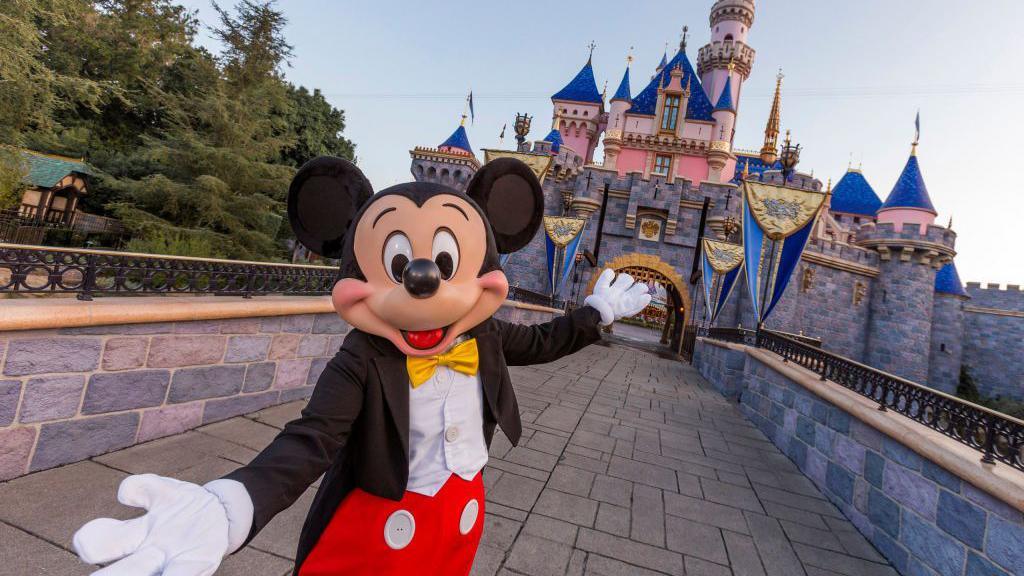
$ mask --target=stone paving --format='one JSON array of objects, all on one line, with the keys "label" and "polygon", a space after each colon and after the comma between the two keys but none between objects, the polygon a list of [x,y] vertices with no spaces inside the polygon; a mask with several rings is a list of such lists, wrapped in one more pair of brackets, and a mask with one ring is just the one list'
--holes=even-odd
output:
[{"label": "stone paving", "polygon": [[[524,438],[514,449],[502,435],[496,436],[485,478],[487,493],[485,532],[473,575],[546,575],[833,576],[896,575],[894,570],[793,465],[727,401],[715,392],[689,365],[624,345],[594,346],[554,363],[512,370],[524,422]],[[138,512],[115,503],[116,486],[130,473],[153,472],[196,482],[217,478],[252,457],[302,407],[294,402],[67,466],[18,478],[0,486],[0,575],[77,575],[91,572],[68,551],[71,535],[85,520],[102,515],[128,519]],[[292,507],[277,517],[249,546],[226,560],[218,575],[283,576],[289,572],[300,526],[313,494],[312,488]]]}]

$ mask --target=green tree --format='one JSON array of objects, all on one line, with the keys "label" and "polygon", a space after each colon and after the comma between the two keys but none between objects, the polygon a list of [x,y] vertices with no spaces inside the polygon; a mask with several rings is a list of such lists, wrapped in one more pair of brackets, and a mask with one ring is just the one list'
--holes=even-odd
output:
[{"label": "green tree", "polygon": [[294,143],[281,150],[281,163],[297,167],[314,158],[323,155],[329,155],[341,157],[351,160],[355,159],[355,148],[352,142],[341,135],[345,127],[345,119],[344,112],[335,108],[324,98],[319,89],[315,89],[311,94],[305,87],[296,87],[289,85],[289,97],[292,103],[291,114],[288,122],[295,135]]}]

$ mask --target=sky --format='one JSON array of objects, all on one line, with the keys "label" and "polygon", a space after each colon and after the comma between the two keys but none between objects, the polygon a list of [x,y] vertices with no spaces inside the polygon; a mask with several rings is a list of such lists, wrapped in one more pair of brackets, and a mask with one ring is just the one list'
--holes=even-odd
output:
[{"label": "sky", "polygon": [[[739,105],[735,146],[747,149],[760,149],[777,71],[783,68],[782,125],[803,148],[800,170],[837,183],[849,166],[859,167],[884,201],[908,158],[917,110],[921,113],[920,165],[941,225],[951,220],[958,235],[956,264],[963,282],[1024,284],[1024,191],[1019,174],[1024,168],[1024,33],[1024,1],[964,2],[960,0],[759,0],[748,42],[758,53]],[[508,124],[504,147],[514,146],[512,125],[516,112],[534,115],[530,139],[540,139],[550,130],[551,96],[580,70],[594,41],[593,63],[599,90],[607,80],[610,95],[621,78],[631,46],[635,58],[632,70],[634,96],[653,72],[668,42],[670,52],[677,49],[683,25],[690,26],[687,54],[694,63],[698,49],[709,40],[708,15],[712,0],[636,0],[627,3],[602,0],[547,2],[340,0],[281,0],[278,5],[288,19],[285,34],[295,53],[284,73],[289,81],[319,90],[347,115],[345,135],[357,144],[357,162],[377,190],[411,179],[409,150],[416,146],[438,146],[458,125],[468,91],[474,92],[475,121],[466,123],[473,148],[495,148],[503,125]],[[216,18],[208,0],[181,0],[211,26]],[[217,44],[205,30],[199,42],[217,51]]]}]

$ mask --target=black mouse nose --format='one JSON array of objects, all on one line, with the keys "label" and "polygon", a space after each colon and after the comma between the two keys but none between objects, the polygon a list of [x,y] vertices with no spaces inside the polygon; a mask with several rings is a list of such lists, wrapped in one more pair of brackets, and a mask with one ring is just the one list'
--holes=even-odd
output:
[{"label": "black mouse nose", "polygon": [[432,296],[440,286],[441,276],[439,268],[434,261],[420,257],[408,263],[402,274],[403,284],[409,294],[416,298],[426,298]]}]

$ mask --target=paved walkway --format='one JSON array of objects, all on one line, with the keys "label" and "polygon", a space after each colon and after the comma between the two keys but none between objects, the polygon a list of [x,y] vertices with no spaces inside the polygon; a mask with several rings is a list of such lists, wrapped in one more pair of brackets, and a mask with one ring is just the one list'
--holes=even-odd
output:
[{"label": "paved walkway", "polygon": [[[629,347],[594,346],[554,364],[512,370],[525,426],[522,444],[514,449],[503,436],[496,437],[485,479],[488,495],[485,534],[473,574],[482,575],[628,575],[685,574],[689,576],[868,576],[897,574],[797,469],[689,366]],[[115,503],[117,483],[129,473],[154,472],[196,482],[212,480],[251,458],[300,407],[294,403],[208,426],[198,430],[0,484],[0,575],[77,575],[91,572],[68,551],[71,535],[84,521],[103,514],[127,519],[138,512]],[[311,489],[297,504],[277,517],[248,547],[226,560],[218,575],[283,576],[289,571],[301,522],[314,494]]]}]

